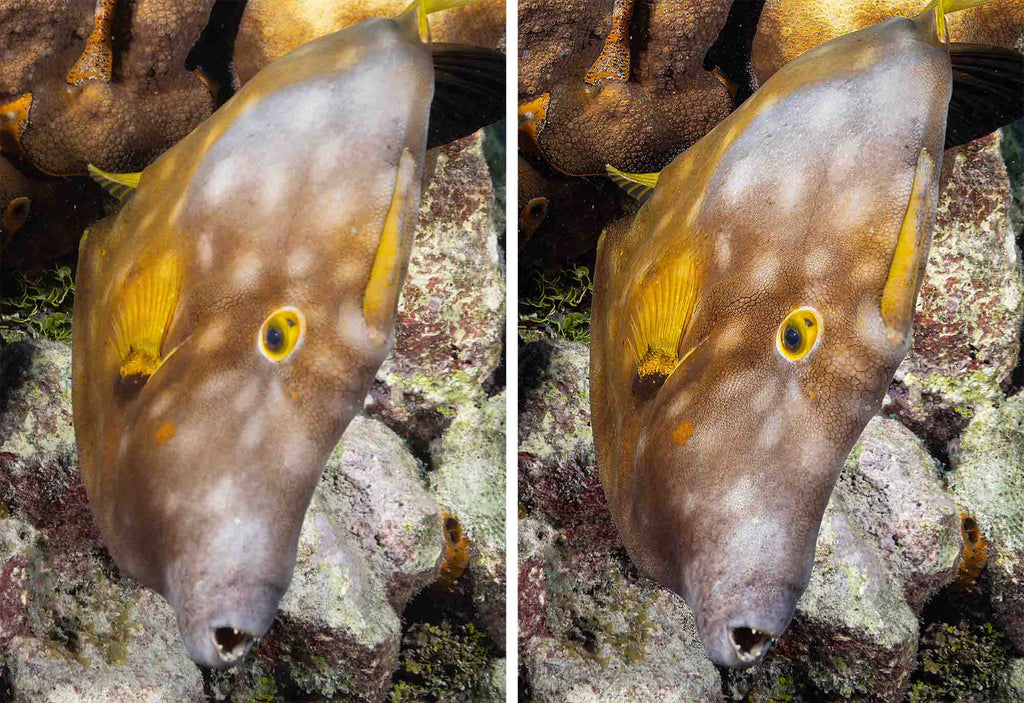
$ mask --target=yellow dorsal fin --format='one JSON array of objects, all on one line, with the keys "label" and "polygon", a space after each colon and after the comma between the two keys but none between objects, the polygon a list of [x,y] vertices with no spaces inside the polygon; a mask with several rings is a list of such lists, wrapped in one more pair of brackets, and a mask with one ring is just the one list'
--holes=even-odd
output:
[{"label": "yellow dorsal fin", "polygon": [[645,274],[634,293],[627,342],[638,376],[645,381],[654,378],[667,378],[680,361],[678,348],[682,337],[688,327],[696,303],[698,286],[696,262],[689,256],[680,256],[667,266]]},{"label": "yellow dorsal fin", "polygon": [[946,15],[989,3],[993,0],[931,0],[924,9],[924,12],[934,8],[935,14],[936,28],[939,36],[943,41],[947,41],[947,33],[945,21]]},{"label": "yellow dorsal fin", "polygon": [[91,178],[117,199],[123,202],[131,195],[138,186],[141,176],[141,172],[120,174],[107,172],[89,164],[87,168]]},{"label": "yellow dorsal fin", "polygon": [[119,291],[113,308],[112,319],[114,339],[120,362],[121,377],[149,377],[163,361],[162,349],[180,296],[182,277],[182,268],[176,256],[169,253],[129,272]]},{"label": "yellow dorsal fin", "polygon": [[609,178],[624,190],[628,194],[641,203],[645,203],[652,193],[657,184],[660,173],[632,174],[623,172],[610,165],[605,166]]},{"label": "yellow dorsal fin", "polygon": [[429,36],[427,20],[427,16],[432,13],[457,7],[474,2],[477,0],[413,0],[403,11],[400,15],[404,15],[409,12],[415,11],[417,16],[417,23],[421,40],[427,41]]}]

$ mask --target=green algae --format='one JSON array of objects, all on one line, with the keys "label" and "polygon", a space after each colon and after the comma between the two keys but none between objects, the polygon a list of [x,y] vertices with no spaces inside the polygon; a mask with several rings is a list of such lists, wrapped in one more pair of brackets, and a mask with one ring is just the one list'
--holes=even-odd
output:
[{"label": "green algae", "polygon": [[26,338],[42,338],[69,343],[71,339],[74,278],[69,266],[52,266],[48,268],[30,272],[15,272],[4,281],[0,293],[0,340],[9,343]]},{"label": "green algae", "polygon": [[531,272],[529,288],[521,294],[518,330],[521,342],[530,342],[545,338],[562,338],[590,344],[591,300],[593,293],[593,282],[589,271],[585,266],[571,265],[552,274],[536,271]]},{"label": "green algae", "polygon": [[918,656],[919,667],[908,695],[908,703],[938,703],[946,701],[973,701],[990,700],[1001,682],[1010,652],[1005,633],[996,630],[990,623],[974,624],[963,621],[956,625],[945,623],[933,623],[927,626],[921,638]]},{"label": "green algae", "polygon": [[479,697],[467,696],[470,692],[489,687],[492,676],[492,660],[496,654],[488,636],[470,623],[454,626],[446,618],[439,623],[414,623],[404,635],[400,664],[390,696],[391,703],[408,703],[415,701],[479,700]]}]

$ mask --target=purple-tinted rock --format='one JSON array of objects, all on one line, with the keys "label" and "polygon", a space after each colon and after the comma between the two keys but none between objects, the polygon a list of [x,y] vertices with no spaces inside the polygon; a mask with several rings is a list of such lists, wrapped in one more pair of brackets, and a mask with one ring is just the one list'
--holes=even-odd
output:
[{"label": "purple-tinted rock", "polygon": [[721,683],[714,665],[704,656],[692,614],[680,598],[637,574],[622,552],[569,551],[553,528],[530,518],[520,521],[520,663],[535,701],[609,701],[638,700],[691,702],[722,701]]},{"label": "purple-tinted rock", "polygon": [[608,508],[597,468],[590,422],[589,350],[586,344],[564,340],[541,340],[521,348],[520,370],[519,446],[518,451],[520,501],[531,511],[565,532],[568,539],[619,546],[619,538]]},{"label": "purple-tinted rock", "polygon": [[463,405],[445,433],[435,454],[436,469],[431,474],[431,489],[439,503],[460,522],[464,535],[470,542],[469,573],[477,618],[486,628],[499,649],[504,649],[506,632],[505,463],[505,425],[506,395],[501,392],[479,405]]},{"label": "purple-tinted rock", "polygon": [[402,291],[395,328],[393,350],[379,370],[371,391],[375,402],[366,410],[408,439],[414,447],[425,447],[440,435],[460,405],[477,400],[483,385],[490,384],[503,356],[505,279],[491,214],[495,197],[482,147],[481,132],[438,149],[436,169],[423,195],[408,274]]},{"label": "purple-tinted rock", "polygon": [[1021,323],[1024,316],[1024,283],[1021,276],[1020,257],[1008,215],[1011,200],[1009,180],[1000,152],[1000,132],[962,147],[956,155],[951,177],[940,198],[927,267],[918,302],[912,350],[897,370],[886,411],[898,414],[903,422],[934,445],[942,448],[958,434],[975,408],[999,400],[1018,360]]},{"label": "purple-tinted rock", "polygon": [[961,544],[960,520],[957,508],[944,491],[937,463],[927,452],[918,438],[896,421],[874,417],[869,423],[848,457],[835,489],[842,497],[847,514],[874,542],[892,574],[902,583],[903,596],[914,611],[919,613],[925,602],[941,587],[952,579]]}]

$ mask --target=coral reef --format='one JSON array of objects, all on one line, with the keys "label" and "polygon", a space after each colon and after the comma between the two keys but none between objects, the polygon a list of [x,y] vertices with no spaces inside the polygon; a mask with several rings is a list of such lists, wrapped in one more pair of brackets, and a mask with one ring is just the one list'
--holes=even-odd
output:
[{"label": "coral reef", "polygon": [[[751,50],[752,70],[761,84],[778,69],[807,50],[832,39],[892,17],[912,17],[923,9],[924,4],[916,0],[861,0],[857,2],[823,2],[812,0],[766,0]],[[950,15],[947,22],[950,41],[1001,46],[1024,50],[1024,8],[1014,0],[995,0],[985,6]]]},{"label": "coral reef", "polygon": [[725,23],[732,2],[684,3],[646,3],[622,0],[588,3],[577,1],[525,0],[519,4],[519,101],[525,106],[547,95],[543,108],[538,104],[530,118],[536,149],[559,171],[576,175],[603,174],[607,162],[629,172],[656,171],[708,131],[734,107],[726,85],[704,67],[704,57]]},{"label": "coral reef", "polygon": [[[213,0],[191,3],[170,3],[147,0],[123,9],[110,0],[99,0],[93,5],[84,2],[28,4],[10,1],[0,4],[0,47],[16,68],[0,90],[0,102],[32,96],[24,124],[13,128],[14,141],[27,161],[44,173],[56,175],[83,174],[90,163],[110,171],[138,171],[204,120],[214,109],[214,100],[207,82],[186,67],[186,58],[210,16]],[[112,47],[119,48],[115,61]]]}]

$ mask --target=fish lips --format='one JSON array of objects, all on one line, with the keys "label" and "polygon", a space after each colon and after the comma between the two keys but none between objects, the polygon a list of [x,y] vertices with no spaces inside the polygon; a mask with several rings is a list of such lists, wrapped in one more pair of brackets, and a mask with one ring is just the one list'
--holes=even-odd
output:
[{"label": "fish lips", "polygon": [[228,668],[238,663],[270,627],[274,619],[279,602],[286,588],[270,582],[246,583],[230,582],[214,587],[203,587],[201,595],[194,589],[182,599],[173,599],[172,604],[177,614],[179,629],[191,659],[200,666],[221,669]]}]

